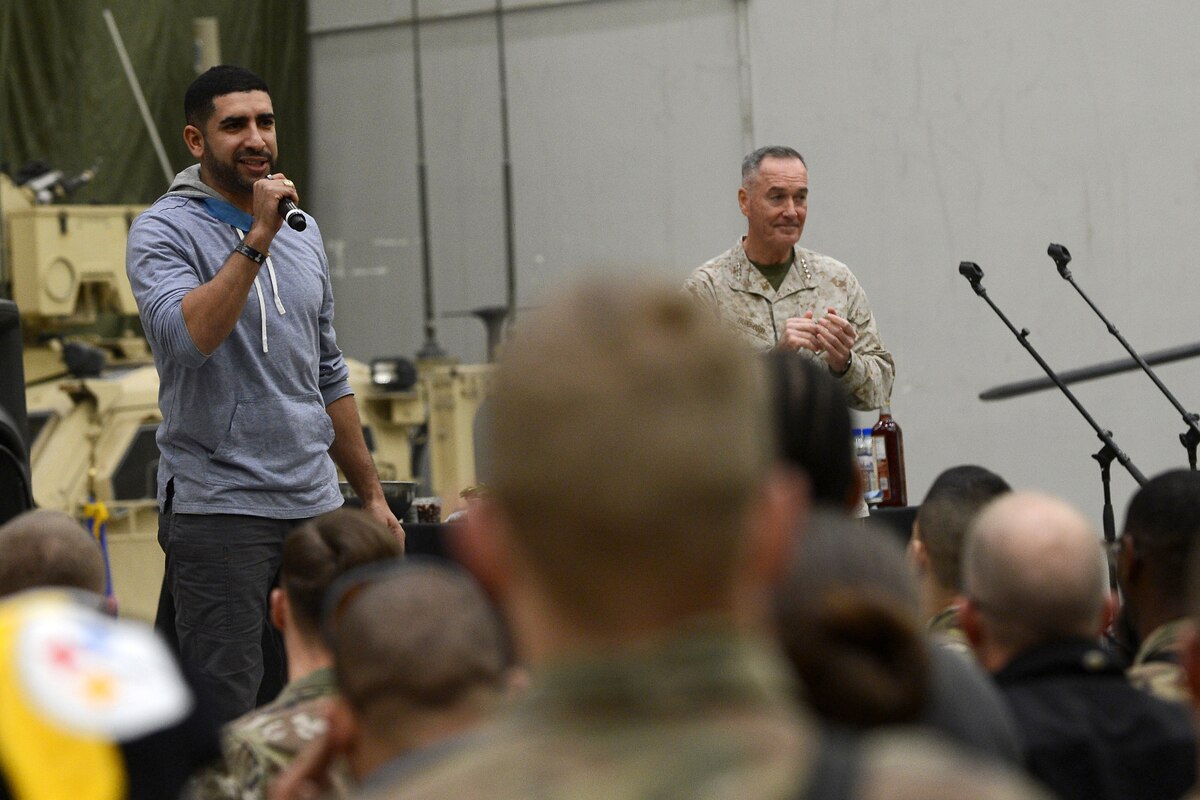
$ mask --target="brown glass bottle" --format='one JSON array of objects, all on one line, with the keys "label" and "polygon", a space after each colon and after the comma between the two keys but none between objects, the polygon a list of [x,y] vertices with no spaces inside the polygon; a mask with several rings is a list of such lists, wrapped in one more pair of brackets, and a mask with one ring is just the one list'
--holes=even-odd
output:
[{"label": "brown glass bottle", "polygon": [[872,429],[872,443],[879,474],[881,497],[878,505],[886,507],[907,506],[907,495],[902,430],[892,417],[889,404],[882,407],[879,419]]}]

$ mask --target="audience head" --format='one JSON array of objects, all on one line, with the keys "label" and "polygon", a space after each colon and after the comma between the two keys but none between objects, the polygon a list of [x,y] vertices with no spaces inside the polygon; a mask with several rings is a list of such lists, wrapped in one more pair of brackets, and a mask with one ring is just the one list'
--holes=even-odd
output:
[{"label": "audience head", "polygon": [[813,709],[825,720],[862,728],[917,721],[924,709],[931,677],[928,652],[918,624],[917,584],[901,547],[890,532],[829,511],[814,512],[807,531],[797,543],[789,571],[774,591],[775,623],[785,651],[806,690],[805,695]]},{"label": "audience head", "polygon": [[[493,497],[469,518],[468,530],[483,519],[496,530],[469,539],[503,551],[471,559],[497,575],[501,561],[523,578],[505,582],[508,589],[536,594],[538,605],[583,631],[595,633],[634,626],[662,628],[696,614],[725,610],[734,602],[736,577],[782,561],[790,521],[782,509],[770,525],[757,518],[756,499],[772,494],[767,479],[773,454],[761,362],[746,355],[740,343],[676,288],[611,281],[579,286],[524,319],[505,348],[491,396]],[[771,538],[774,561],[755,545]]]},{"label": "audience head", "polygon": [[848,397],[840,382],[834,378],[823,364],[794,352],[773,350],[766,355],[773,397],[773,410],[780,455],[784,462],[801,470],[807,475],[813,503],[818,506],[846,510],[855,509],[861,497],[861,481],[853,450]]},{"label": "audience head", "polygon": [[962,623],[983,666],[994,672],[1014,656],[1036,645],[1068,638],[1095,638],[1101,629],[1108,606],[1107,566],[1100,538],[1080,512],[1057,498],[1030,491],[1007,494],[991,503],[978,515],[969,532],[963,559],[964,588],[967,598]]},{"label": "audience head", "polygon": [[352,569],[368,563],[398,558],[402,551],[396,537],[380,522],[365,511],[344,507],[299,525],[286,538],[283,546],[280,573],[280,585],[290,611],[290,619],[307,639],[319,640],[319,630],[325,593],[338,577]]},{"label": "audience head", "polygon": [[1181,660],[1185,675],[1185,679],[1193,707],[1200,718],[1200,548],[1194,548],[1188,557],[1187,604],[1188,626],[1182,637],[1181,646]]},{"label": "audience head", "polygon": [[64,587],[103,593],[105,589],[105,567],[103,554],[96,539],[84,529],[76,519],[61,511],[39,509],[22,513],[0,526],[0,597],[35,587]]},{"label": "audience head", "polygon": [[1187,566],[1196,541],[1200,540],[1200,473],[1180,469],[1165,472],[1151,479],[1135,493],[1129,505],[1119,544],[1117,575],[1132,615],[1131,620],[1140,636],[1147,636],[1151,630],[1140,630],[1151,621],[1139,618],[1150,603],[1163,606],[1168,617],[1184,616],[1186,610],[1184,600],[1187,590]]},{"label": "audience head", "polygon": [[983,507],[998,496],[1010,492],[1011,488],[1004,479],[983,467],[972,465],[962,465],[949,468],[937,476],[918,509],[913,528],[911,548],[919,568],[928,574],[939,587],[956,593],[962,590],[961,560],[963,544],[970,524]]},{"label": "audience head", "polygon": [[[383,568],[374,567],[350,573],[334,587],[330,600],[335,620],[327,619],[342,705],[335,717],[340,737],[360,737],[359,745],[347,748],[359,777],[389,755],[394,756],[481,720],[503,693],[509,664],[507,639],[499,618],[481,589],[466,572],[450,563],[411,560]],[[376,757],[355,765],[353,755],[373,751]]]}]

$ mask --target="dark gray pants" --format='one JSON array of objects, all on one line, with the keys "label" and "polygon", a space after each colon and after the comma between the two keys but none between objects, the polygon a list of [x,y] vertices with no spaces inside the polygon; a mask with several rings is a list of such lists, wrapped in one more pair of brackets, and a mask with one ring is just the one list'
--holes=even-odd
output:
[{"label": "dark gray pants", "polygon": [[174,631],[182,664],[199,684],[200,695],[212,704],[214,716],[224,723],[255,708],[264,668],[264,646],[282,647],[268,620],[268,596],[278,577],[283,539],[301,520],[276,520],[250,516],[177,514],[168,507],[160,521],[159,538],[166,555],[164,590],[170,592],[174,605]]}]

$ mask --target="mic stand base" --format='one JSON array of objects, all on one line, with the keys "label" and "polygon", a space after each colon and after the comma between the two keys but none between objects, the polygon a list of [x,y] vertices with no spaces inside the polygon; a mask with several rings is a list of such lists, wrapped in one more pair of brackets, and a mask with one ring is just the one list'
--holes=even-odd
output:
[{"label": "mic stand base", "polygon": [[426,338],[422,346],[416,355],[417,359],[421,361],[438,361],[446,359],[446,354],[436,339],[436,337],[432,330],[427,330],[426,334]]}]

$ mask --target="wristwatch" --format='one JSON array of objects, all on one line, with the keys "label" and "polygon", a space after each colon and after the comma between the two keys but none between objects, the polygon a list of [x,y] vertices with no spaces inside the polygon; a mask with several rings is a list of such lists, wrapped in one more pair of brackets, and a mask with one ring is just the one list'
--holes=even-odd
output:
[{"label": "wristwatch", "polygon": [[839,372],[834,372],[831,368],[830,372],[836,377],[840,378],[845,376],[848,372],[853,362],[854,354],[852,350],[848,354],[845,368]]}]

